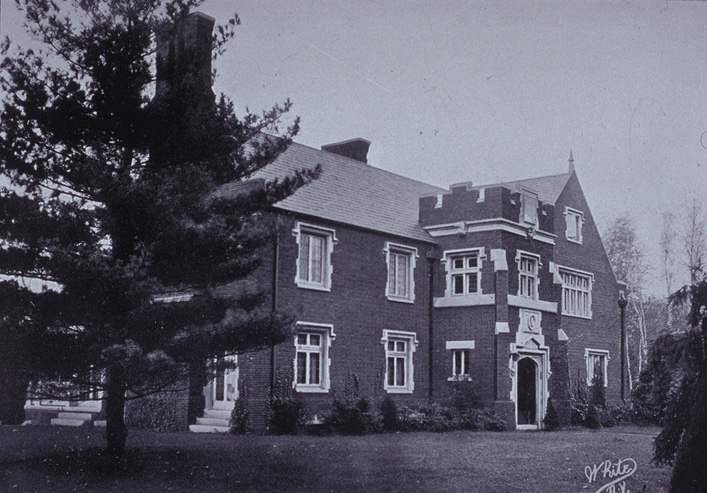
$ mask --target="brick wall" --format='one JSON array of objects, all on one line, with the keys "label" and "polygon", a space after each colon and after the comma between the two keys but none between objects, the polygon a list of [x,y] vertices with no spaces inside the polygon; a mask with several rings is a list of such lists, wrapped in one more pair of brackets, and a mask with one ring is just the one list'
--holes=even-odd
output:
[{"label": "brick wall", "polygon": [[[414,332],[419,343],[413,355],[414,369],[414,392],[410,394],[392,394],[393,399],[401,403],[421,403],[428,399],[429,266],[425,256],[433,245],[422,242],[395,237],[311,218],[298,218],[309,224],[335,229],[336,240],[332,257],[333,272],[330,292],[299,288],[295,282],[298,247],[293,231],[297,217],[282,214],[279,219],[278,234],[279,247],[277,309],[291,314],[296,321],[333,325],[335,336],[329,352],[331,387],[327,394],[297,393],[305,403],[309,414],[319,413],[330,407],[334,394],[342,396],[354,377],[359,380],[360,395],[379,400],[384,397],[385,348],[380,342],[384,329]],[[418,255],[414,274],[415,290],[415,303],[400,303],[386,299],[387,264],[384,250],[386,240],[416,248]],[[240,359],[240,386],[246,387],[254,426],[262,428],[270,390],[271,353],[269,349],[244,355]],[[276,374],[291,381],[294,371],[295,346],[293,337],[275,347]],[[274,255],[264,252],[258,280],[270,291]]]},{"label": "brick wall", "polygon": [[[615,403],[620,400],[620,318],[617,302],[619,289],[591,212],[576,175],[572,175],[565,189],[558,199],[556,206],[557,214],[555,227],[558,232],[557,244],[554,252],[557,264],[590,272],[595,276],[592,292],[592,319],[588,320],[567,316],[562,317],[562,326],[569,338],[568,350],[569,370],[573,383],[577,378],[586,379],[585,348],[610,350],[610,359],[608,363],[608,380],[607,399]],[[567,206],[584,212],[583,241],[581,245],[567,241],[565,234],[565,217],[563,213]]]}]

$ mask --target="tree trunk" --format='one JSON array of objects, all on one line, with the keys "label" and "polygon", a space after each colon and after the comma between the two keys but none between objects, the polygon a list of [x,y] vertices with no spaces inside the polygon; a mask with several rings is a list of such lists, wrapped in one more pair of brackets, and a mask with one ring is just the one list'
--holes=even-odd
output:
[{"label": "tree trunk", "polygon": [[107,454],[116,466],[120,464],[124,454],[127,435],[127,430],[124,420],[126,381],[123,368],[118,366],[108,369],[107,382],[106,427]]},{"label": "tree trunk", "polygon": [[627,375],[629,395],[629,399],[632,394],[633,386],[633,380],[631,367],[630,348],[630,335],[626,334],[627,340],[625,346],[625,355]]}]

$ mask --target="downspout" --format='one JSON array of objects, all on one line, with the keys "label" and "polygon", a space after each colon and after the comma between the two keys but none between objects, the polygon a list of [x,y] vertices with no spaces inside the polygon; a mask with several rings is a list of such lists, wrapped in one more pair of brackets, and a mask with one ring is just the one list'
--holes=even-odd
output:
[{"label": "downspout", "polygon": [[[276,216],[275,227],[275,233],[273,238],[272,263],[273,261],[271,287],[272,285],[271,304],[271,313],[273,314],[277,311],[278,293],[279,263],[279,216]],[[273,340],[270,352],[270,398],[272,399],[275,391],[276,375],[276,348]]]},{"label": "downspout", "polygon": [[426,256],[428,263],[428,346],[428,400],[431,404],[433,397],[433,356],[434,334],[434,323],[433,319],[434,301],[434,265],[435,259],[433,250],[429,249]]}]

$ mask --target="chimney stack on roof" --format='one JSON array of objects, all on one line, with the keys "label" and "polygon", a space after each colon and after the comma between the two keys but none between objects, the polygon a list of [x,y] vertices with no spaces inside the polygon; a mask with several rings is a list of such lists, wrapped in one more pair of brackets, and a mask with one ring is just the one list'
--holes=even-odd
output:
[{"label": "chimney stack on roof", "polygon": [[215,19],[201,12],[193,12],[184,17],[174,25],[166,26],[157,34],[156,87],[156,99],[167,93],[173,88],[197,92],[211,91],[212,83],[212,35]]},{"label": "chimney stack on roof", "polygon": [[347,140],[320,146],[322,150],[344,156],[367,164],[367,155],[371,142],[362,138],[355,138]]}]

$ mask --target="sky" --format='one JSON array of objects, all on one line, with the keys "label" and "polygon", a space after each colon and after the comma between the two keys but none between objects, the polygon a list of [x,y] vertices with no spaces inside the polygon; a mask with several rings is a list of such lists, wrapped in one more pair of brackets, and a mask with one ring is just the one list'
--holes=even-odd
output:
[{"label": "sky", "polygon": [[[627,212],[633,216],[648,262],[655,266],[649,278],[648,292],[665,294],[660,275],[658,244],[663,210],[680,211],[690,195],[704,197],[707,186],[707,2],[675,1],[437,1],[252,0],[207,0],[200,10],[223,22],[235,11],[243,21],[229,50],[217,60],[215,89],[230,96],[239,108],[264,109],[289,97],[294,104],[292,113],[301,116],[302,129],[296,140],[312,147],[360,136],[372,142],[368,160],[372,165],[443,187],[465,180],[480,184],[565,172],[570,148],[574,154],[577,172],[599,227],[604,230],[615,217]],[[1,0],[0,32],[19,42],[26,39],[13,1]]]}]

